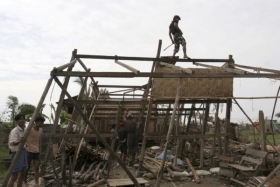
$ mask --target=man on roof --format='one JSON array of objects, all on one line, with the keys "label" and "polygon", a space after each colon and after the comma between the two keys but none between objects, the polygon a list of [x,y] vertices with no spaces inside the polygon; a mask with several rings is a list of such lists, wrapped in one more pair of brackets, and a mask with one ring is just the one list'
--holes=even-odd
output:
[{"label": "man on roof", "polygon": [[[175,57],[175,54],[179,51],[180,47],[180,43],[181,44],[183,48],[184,58],[190,59],[191,58],[187,56],[186,51],[186,42],[183,36],[183,32],[181,30],[178,25],[179,20],[181,20],[181,18],[177,15],[176,14],[173,18],[173,20],[170,25],[169,28],[169,36],[173,44],[175,44],[174,52],[173,53],[173,57]],[[173,38],[172,36],[173,34]]]}]

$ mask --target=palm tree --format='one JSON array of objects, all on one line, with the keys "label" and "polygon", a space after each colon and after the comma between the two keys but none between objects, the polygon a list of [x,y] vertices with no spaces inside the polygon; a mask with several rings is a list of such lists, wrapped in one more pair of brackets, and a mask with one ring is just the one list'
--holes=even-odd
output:
[{"label": "palm tree", "polygon": [[16,114],[17,110],[16,112],[19,103],[18,98],[14,96],[10,95],[9,97],[8,95],[8,99],[6,103],[6,104],[9,110],[11,110],[10,119],[10,121],[13,121],[13,125],[15,125],[14,118]]},{"label": "palm tree", "polygon": [[[78,84],[78,86],[79,84],[81,88],[82,87],[85,81],[85,78],[81,77],[79,77],[75,79],[74,82]],[[88,92],[86,88],[84,90],[84,97],[87,97],[88,96]]]},{"label": "palm tree", "polygon": [[103,89],[102,87],[99,92],[100,94],[99,99],[104,99],[105,100],[109,98],[110,98],[109,93],[109,91],[105,88]]}]

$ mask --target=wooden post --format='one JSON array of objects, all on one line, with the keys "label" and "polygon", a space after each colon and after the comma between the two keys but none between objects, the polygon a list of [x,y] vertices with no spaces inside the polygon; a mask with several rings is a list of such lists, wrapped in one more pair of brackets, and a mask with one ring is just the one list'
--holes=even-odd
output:
[{"label": "wooden post", "polygon": [[[218,102],[217,105],[215,115],[214,134],[217,134],[218,118],[219,104]],[[214,135],[212,143],[212,156],[213,154],[214,155],[216,148],[216,138]],[[211,158],[211,166],[212,166],[214,165],[213,160],[213,156]]]},{"label": "wooden post", "polygon": [[167,152],[167,148],[170,141],[170,137],[172,132],[174,120],[175,118],[176,109],[178,108],[179,98],[180,98],[181,90],[182,78],[180,78],[178,82],[177,92],[175,102],[174,104],[172,116],[170,122],[167,137],[165,147],[163,152],[163,156],[162,158],[160,167],[156,184],[156,187],[158,187],[160,186],[160,182],[162,178],[164,165],[165,165],[166,156]]},{"label": "wooden post", "polygon": [[[32,116],[31,120],[24,133],[24,137],[28,137],[30,130],[31,130],[34,123],[36,117],[41,109],[42,106],[46,96],[52,83],[53,79],[54,78],[50,78],[47,83],[42,95],[34,112]],[[3,187],[6,187],[8,183],[13,170],[16,165],[17,162],[25,144],[25,140],[24,142],[19,144],[19,147],[17,152],[11,163],[6,175],[2,184]]]},{"label": "wooden post", "polygon": [[265,130],[264,114],[262,110],[260,110],[259,113],[259,121],[260,125],[261,129],[260,127],[261,142],[261,149],[262,151],[266,151],[266,137],[265,132],[266,128]]},{"label": "wooden post", "polygon": [[109,154],[113,156],[113,158],[117,160],[117,161],[129,177],[133,182],[136,187],[140,187],[139,183],[138,182],[132,174],[127,168],[120,158],[118,156],[111,148],[101,135],[99,133],[96,129],[95,126],[93,126],[89,120],[79,107],[79,106],[76,102],[71,96],[68,92],[63,86],[62,84],[57,77],[54,77],[55,80],[64,93],[66,94],[68,98],[77,109],[77,110],[80,114],[84,120],[90,127],[96,135],[98,139],[105,147],[108,150]]},{"label": "wooden post", "polygon": [[144,128],[143,134],[143,138],[141,147],[141,151],[139,159],[139,165],[138,170],[141,171],[143,170],[143,164],[144,156],[146,145],[146,139],[147,131],[149,126],[151,113],[152,109],[153,100],[154,99],[150,98],[148,108],[147,115]]},{"label": "wooden post", "polygon": [[[228,133],[228,128],[230,124],[230,115],[231,105],[232,103],[231,99],[227,99],[226,112],[226,120],[225,118],[226,122],[225,120],[226,133]],[[223,154],[226,155],[228,151],[229,140],[229,136],[227,134],[224,138],[224,147]]]},{"label": "wooden post", "polygon": [[[63,102],[65,95],[63,92],[61,92],[59,100],[56,111],[55,116],[55,117],[51,131],[51,134],[55,134],[57,125],[60,118],[60,114],[62,109],[63,103]],[[50,151],[52,144],[52,138],[49,138],[48,144],[46,150],[46,151],[41,167],[41,171],[40,175],[43,176],[45,173],[45,171],[47,163],[49,157]],[[69,83],[70,77],[71,76],[66,76],[64,82],[63,86],[67,89]],[[77,53],[77,49],[73,49],[75,50],[72,52],[72,56],[70,61],[74,60]],[[67,71],[69,72],[72,71],[73,67],[76,64],[73,64],[73,66],[68,67]]]},{"label": "wooden post", "polygon": [[[181,139],[177,139],[176,142],[176,147],[174,161],[173,165],[176,166],[177,166],[177,160],[179,152],[180,140]],[[177,118],[176,123],[177,121],[176,128],[176,136],[180,135],[179,134],[179,129],[180,123],[181,113],[179,108],[178,106],[177,114]],[[180,108],[182,109],[183,105],[182,103]]]},{"label": "wooden post", "polygon": [[65,143],[66,145],[65,141],[64,141],[61,146],[62,147],[61,154],[61,169],[62,181],[62,185],[67,185],[66,170],[66,160],[65,147]]},{"label": "wooden post", "polygon": [[[209,104],[210,105],[207,101],[206,105],[205,114],[202,128],[201,129],[201,134],[204,135],[206,131],[207,122],[209,115],[209,106],[210,108]],[[204,161],[203,157],[204,149],[205,137],[202,137],[200,141],[201,141],[200,150],[200,168],[203,168],[203,159]]]},{"label": "wooden post", "polygon": [[280,89],[280,86],[279,86],[275,100],[272,114],[270,124],[272,132],[273,142],[274,147],[276,145],[275,140],[274,131],[272,123],[274,114],[277,101]]}]

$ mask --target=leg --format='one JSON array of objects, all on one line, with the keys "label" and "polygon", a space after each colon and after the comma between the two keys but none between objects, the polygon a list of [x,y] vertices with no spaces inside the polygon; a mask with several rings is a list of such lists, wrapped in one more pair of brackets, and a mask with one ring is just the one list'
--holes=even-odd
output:
[{"label": "leg", "polygon": [[7,187],[14,187],[14,184],[18,177],[18,173],[14,174],[11,175],[13,176],[11,176]]},{"label": "leg", "polygon": [[38,186],[39,182],[39,167],[40,163],[39,160],[33,160],[34,170],[34,172],[35,184],[37,184]]},{"label": "leg", "polygon": [[22,171],[18,173],[20,174],[19,175],[17,183],[17,187],[22,187],[23,182],[24,178],[26,172]]},{"label": "leg", "polygon": [[187,56],[186,51],[186,43],[182,44],[184,56],[184,58],[191,59]]}]

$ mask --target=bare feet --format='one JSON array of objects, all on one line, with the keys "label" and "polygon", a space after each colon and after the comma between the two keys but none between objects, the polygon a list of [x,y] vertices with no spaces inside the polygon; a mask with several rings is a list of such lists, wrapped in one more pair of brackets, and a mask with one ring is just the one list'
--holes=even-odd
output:
[{"label": "bare feet", "polygon": [[186,55],[185,54],[184,58],[188,59],[192,59]]}]

